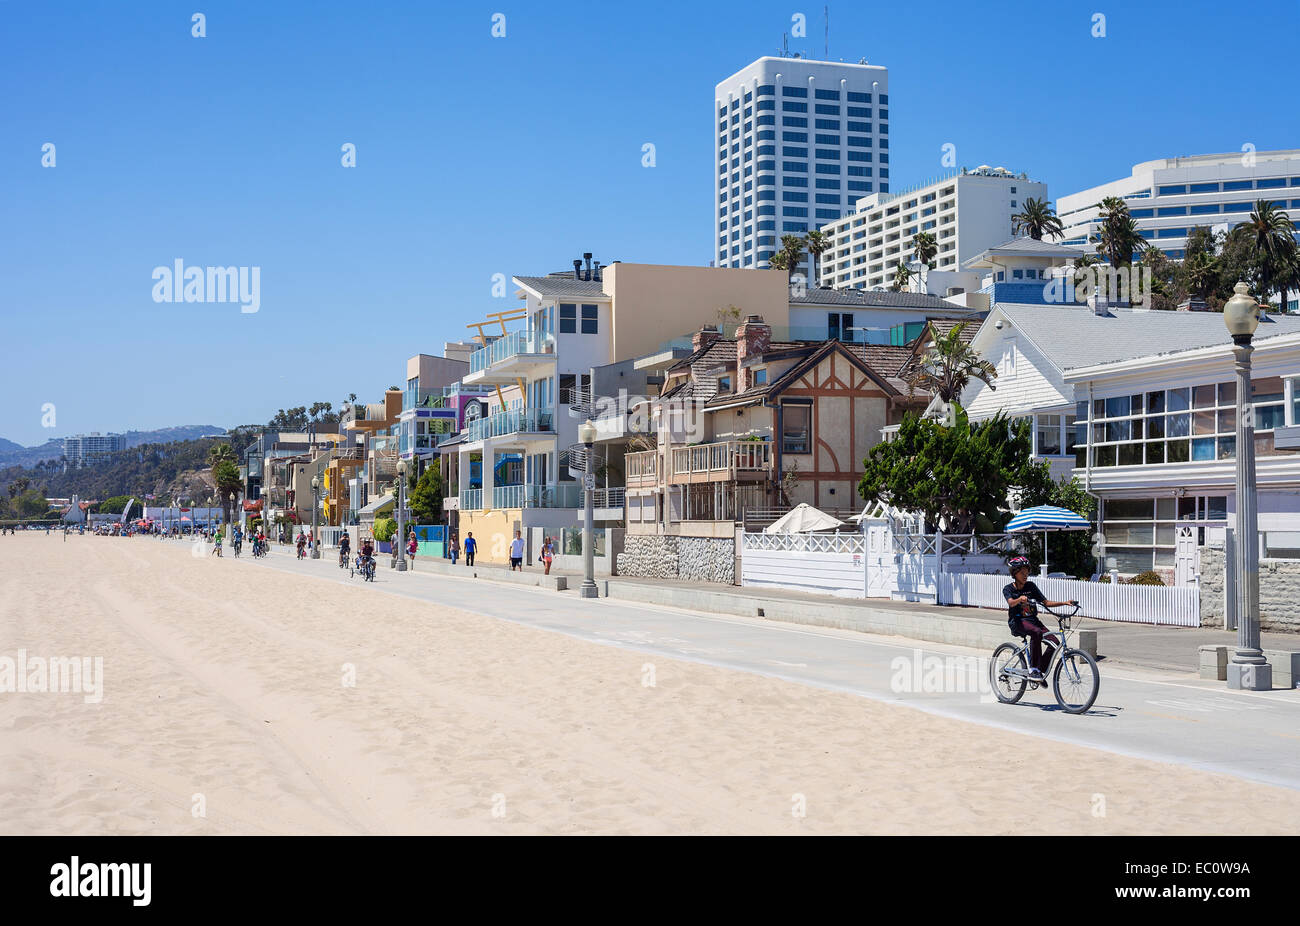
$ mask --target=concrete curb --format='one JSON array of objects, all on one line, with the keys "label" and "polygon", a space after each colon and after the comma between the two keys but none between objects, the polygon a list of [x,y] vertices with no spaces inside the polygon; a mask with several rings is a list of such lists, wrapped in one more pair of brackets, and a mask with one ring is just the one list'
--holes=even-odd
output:
[{"label": "concrete curb", "polygon": [[[1013,640],[1003,622],[954,615],[944,616],[859,605],[838,604],[834,601],[812,603],[734,594],[705,587],[682,588],[638,583],[613,579],[606,583],[608,597],[644,603],[801,624],[899,636],[919,640],[991,650],[1002,643]],[[1097,656],[1097,630],[1080,630],[1074,640],[1074,646]]]}]

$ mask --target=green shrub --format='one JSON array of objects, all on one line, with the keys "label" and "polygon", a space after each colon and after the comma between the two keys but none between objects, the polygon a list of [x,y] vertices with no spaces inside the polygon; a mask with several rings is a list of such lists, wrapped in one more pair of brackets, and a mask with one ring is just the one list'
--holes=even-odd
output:
[{"label": "green shrub", "polygon": [[1159,575],[1154,571],[1148,570],[1136,575],[1125,584],[1152,586],[1163,586],[1166,584]]},{"label": "green shrub", "polygon": [[385,542],[391,539],[396,532],[397,528],[396,520],[389,518],[380,518],[375,521],[373,535],[376,541]]}]

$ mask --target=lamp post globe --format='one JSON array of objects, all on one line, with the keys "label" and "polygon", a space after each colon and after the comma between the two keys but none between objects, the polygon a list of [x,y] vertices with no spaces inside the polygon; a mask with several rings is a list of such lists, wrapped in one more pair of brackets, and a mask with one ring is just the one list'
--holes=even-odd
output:
[{"label": "lamp post globe", "polygon": [[594,580],[594,497],[595,479],[593,467],[593,446],[598,432],[591,420],[587,419],[578,427],[578,438],[585,447],[584,460],[584,507],[583,540],[584,579],[579,589],[580,598],[598,598],[598,590]]},{"label": "lamp post globe", "polygon": [[405,480],[407,472],[407,461],[399,459],[396,466],[397,476],[397,532],[394,541],[397,545],[398,554],[396,567],[397,571],[407,571],[408,566],[405,554],[406,539],[405,514]]},{"label": "lamp post globe", "polygon": [[1271,690],[1271,668],[1260,649],[1258,504],[1254,444],[1254,411],[1252,397],[1252,339],[1259,322],[1260,306],[1249,295],[1246,283],[1238,282],[1234,287],[1234,294],[1224,307],[1224,323],[1232,338],[1236,387],[1235,493],[1236,501],[1233,559],[1238,644],[1227,668],[1227,684],[1230,689]]},{"label": "lamp post globe", "polygon": [[320,559],[318,531],[319,492],[320,482],[318,475],[313,475],[311,480],[312,496],[312,526],[310,559]]}]

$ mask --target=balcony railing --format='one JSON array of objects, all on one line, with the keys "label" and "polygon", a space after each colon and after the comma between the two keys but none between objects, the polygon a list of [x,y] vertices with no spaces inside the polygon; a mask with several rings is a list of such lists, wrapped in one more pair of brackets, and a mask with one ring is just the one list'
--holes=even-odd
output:
[{"label": "balcony railing", "polygon": [[734,479],[741,475],[760,473],[771,469],[771,443],[766,441],[726,441],[672,449],[669,475],[672,482],[712,481]]},{"label": "balcony railing", "polygon": [[540,334],[526,330],[521,330],[503,336],[471,354],[471,372],[478,372],[514,356],[522,354],[549,354],[555,352],[555,341],[553,336]]},{"label": "balcony railing", "polygon": [[629,487],[653,487],[658,483],[659,453],[657,449],[625,454],[625,462],[626,482]]},{"label": "balcony railing", "polygon": [[609,488],[595,489],[593,507],[598,508],[623,508],[625,503],[625,490],[622,486]]},{"label": "balcony railing", "polygon": [[516,433],[555,433],[553,413],[531,409],[514,409],[496,413],[485,418],[470,422],[466,428],[468,440],[474,441]]},{"label": "balcony railing", "polygon": [[[581,485],[577,482],[543,485],[525,484],[494,486],[491,492],[491,509],[550,508],[580,508],[583,502]],[[461,510],[482,510],[484,506],[484,489],[472,489],[459,492],[459,505]],[[616,505],[621,506],[621,499]]]}]

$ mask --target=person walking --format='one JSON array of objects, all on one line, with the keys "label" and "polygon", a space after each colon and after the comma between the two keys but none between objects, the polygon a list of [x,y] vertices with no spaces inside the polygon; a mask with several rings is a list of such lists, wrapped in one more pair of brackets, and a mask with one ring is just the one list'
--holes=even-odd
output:
[{"label": "person walking", "polygon": [[477,542],[474,538],[472,532],[467,532],[467,537],[464,546],[466,561],[466,566],[474,566],[474,560],[477,549]]},{"label": "person walking", "polygon": [[418,543],[416,537],[415,532],[411,530],[407,543],[407,553],[409,561],[409,569],[413,571],[415,558],[418,547]]},{"label": "person walking", "polygon": [[554,547],[551,538],[545,537],[541,552],[541,560],[544,566],[544,574],[549,575],[554,556]]},{"label": "person walking", "polygon": [[452,532],[451,537],[449,551],[450,549],[450,557],[453,565],[456,565],[458,561],[460,550],[458,536],[457,532]]},{"label": "person walking", "polygon": [[525,545],[519,530],[516,529],[514,538],[511,542],[510,547],[510,569],[512,572],[517,570],[522,572],[522,565]]}]

